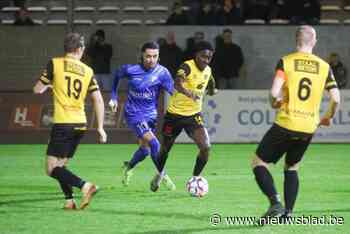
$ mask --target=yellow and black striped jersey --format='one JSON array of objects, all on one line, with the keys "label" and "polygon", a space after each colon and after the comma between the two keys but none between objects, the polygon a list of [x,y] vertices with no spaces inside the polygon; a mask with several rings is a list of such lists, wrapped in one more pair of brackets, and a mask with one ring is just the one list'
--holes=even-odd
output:
[{"label": "yellow and black striped jersey", "polygon": [[295,52],[284,57],[279,61],[276,70],[276,76],[283,77],[285,81],[283,88],[283,99],[284,101],[277,113],[275,123],[284,128],[294,131],[313,134],[317,128],[319,121],[320,104],[324,93],[324,89],[330,90],[331,89],[337,87],[332,71],[328,63],[317,56],[309,53]]},{"label": "yellow and black striped jersey", "polygon": [[99,89],[96,81],[93,77],[93,70],[88,66],[78,60],[68,56],[63,57],[59,57],[51,59],[48,64],[46,69],[42,74],[39,80],[45,84],[52,84],[53,88],[54,114],[54,123],[86,123],[85,104],[85,99],[88,92],[95,91]]},{"label": "yellow and black striped jersey", "polygon": [[209,80],[213,79],[211,69],[208,65],[203,71],[199,70],[193,59],[184,62],[180,67],[177,72],[177,76],[182,77],[184,80],[183,84],[184,88],[192,92],[197,95],[200,99],[194,100],[175,90],[174,94],[170,98],[168,107],[167,111],[174,114],[185,116],[189,116],[193,115],[202,111],[202,102]]}]

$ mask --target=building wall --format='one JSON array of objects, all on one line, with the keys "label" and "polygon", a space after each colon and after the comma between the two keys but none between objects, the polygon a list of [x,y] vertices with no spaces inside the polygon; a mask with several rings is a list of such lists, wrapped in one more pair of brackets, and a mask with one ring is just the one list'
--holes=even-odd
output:
[{"label": "building wall", "polygon": [[[1,83],[0,90],[30,90],[33,84],[45,66],[49,58],[63,53],[63,36],[67,29],[63,26],[44,26],[24,27],[0,26],[0,51]],[[295,26],[231,26],[233,33],[233,40],[242,47],[246,61],[245,74],[242,78],[241,87],[249,89],[265,89],[270,87],[275,65],[280,57],[285,54],[293,51],[295,42]],[[114,56],[112,62],[112,67],[116,67],[122,63],[133,63],[138,61],[139,55],[138,51],[140,44],[147,40],[154,40],[160,37],[164,37],[170,29],[176,33],[178,44],[184,49],[186,38],[190,37],[197,31],[204,31],[208,41],[213,42],[215,37],[222,32],[223,27],[183,26],[105,26],[106,38],[114,47]],[[325,59],[330,52],[338,52],[345,65],[349,68],[350,60],[350,48],[348,41],[350,34],[349,26],[316,26],[319,41],[314,53]],[[82,33],[88,38],[97,28],[89,26],[77,26],[73,29]]]}]

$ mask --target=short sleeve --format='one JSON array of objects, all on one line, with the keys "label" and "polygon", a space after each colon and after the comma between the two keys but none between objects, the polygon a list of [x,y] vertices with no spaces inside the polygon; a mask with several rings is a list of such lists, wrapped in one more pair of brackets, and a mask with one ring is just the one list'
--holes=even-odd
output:
[{"label": "short sleeve", "polygon": [[280,77],[284,79],[285,80],[287,80],[287,77],[284,70],[284,66],[283,59],[280,59],[277,64],[275,70],[275,77]]},{"label": "short sleeve", "polygon": [[185,63],[183,63],[183,65],[182,63],[177,71],[176,76],[183,78],[185,78],[190,74],[191,70],[189,65]]},{"label": "short sleeve", "polygon": [[169,71],[167,70],[169,69],[164,68],[164,73],[163,71],[161,79],[162,81],[162,86],[169,94],[173,94],[174,86],[174,82],[172,77]]},{"label": "short sleeve", "polygon": [[40,81],[46,85],[51,83],[53,79],[53,62],[54,61],[50,60],[47,65],[45,70],[42,73],[39,79]]},{"label": "short sleeve", "polygon": [[280,59],[277,64],[275,69],[276,71],[279,70],[284,71],[284,64],[282,59]]},{"label": "short sleeve", "polygon": [[88,87],[88,92],[91,92],[89,93],[96,91],[100,90],[99,89],[99,87],[95,78],[93,77],[92,77]]},{"label": "short sleeve", "polygon": [[337,88],[338,87],[334,76],[331,67],[329,67],[329,70],[328,75],[326,80],[325,89],[328,90],[335,88]]}]

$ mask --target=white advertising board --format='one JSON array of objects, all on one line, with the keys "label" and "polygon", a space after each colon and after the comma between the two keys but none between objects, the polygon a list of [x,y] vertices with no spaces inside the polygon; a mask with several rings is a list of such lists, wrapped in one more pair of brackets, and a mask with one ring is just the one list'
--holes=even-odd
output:
[{"label": "white advertising board", "polygon": [[[275,115],[275,110],[270,107],[268,96],[268,90],[251,90],[229,91],[223,90],[213,97],[207,96],[204,101],[203,106],[203,112],[204,118],[212,143],[242,143],[259,142],[265,133],[273,123]],[[323,127],[317,130],[312,142],[329,142],[333,143],[340,142],[350,142],[350,90],[341,90],[341,105],[330,127]],[[324,97],[321,106],[321,115],[327,109],[328,103],[328,97]],[[193,142],[183,133],[178,137],[177,142]]]}]

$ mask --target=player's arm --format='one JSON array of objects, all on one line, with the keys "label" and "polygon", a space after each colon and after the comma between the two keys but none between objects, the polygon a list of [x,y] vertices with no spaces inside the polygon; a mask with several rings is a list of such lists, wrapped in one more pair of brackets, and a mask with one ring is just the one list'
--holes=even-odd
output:
[{"label": "player's arm", "polygon": [[161,82],[162,87],[165,91],[171,95],[173,94],[174,90],[174,82],[172,76],[168,70],[169,69],[164,68],[164,72],[162,73],[161,80],[162,84]]},{"label": "player's arm", "polygon": [[118,95],[117,93],[119,81],[125,74],[125,66],[121,66],[121,68],[117,69],[113,74],[113,80],[112,85],[111,96],[110,100],[108,104],[110,107],[113,113],[117,111],[118,103]]},{"label": "player's arm", "polygon": [[211,74],[209,81],[208,80],[207,90],[207,94],[211,96],[215,95],[218,91],[217,87],[216,89],[216,84],[215,79]]},{"label": "player's arm", "polygon": [[184,63],[184,64],[181,65],[177,72],[175,80],[175,89],[179,92],[192,99],[195,100],[199,99],[199,97],[191,91],[183,87],[185,86],[183,85],[191,71],[189,65],[188,65]]},{"label": "player's arm", "polygon": [[50,60],[46,68],[42,73],[40,77],[36,83],[33,88],[33,92],[36,94],[41,94],[45,92],[48,88],[52,88],[51,81],[52,83],[53,77],[53,65],[52,60]]},{"label": "player's arm", "polygon": [[276,109],[281,107],[283,101],[282,96],[282,92],[283,86],[287,78],[284,72],[283,66],[283,62],[284,61],[280,60],[276,68],[276,72],[275,76],[273,80],[272,88],[271,88],[269,98],[271,106],[271,107]]},{"label": "player's arm", "polygon": [[325,113],[321,119],[320,124],[322,126],[329,126],[331,122],[331,120],[334,116],[340,104],[340,92],[337,86],[337,84],[334,78],[334,76],[331,69],[330,69],[328,77],[326,82],[326,86],[325,87],[328,92],[330,96],[330,100],[327,111]]},{"label": "player's arm", "polygon": [[88,89],[91,95],[91,97],[93,104],[96,116],[97,124],[97,129],[99,136],[99,142],[104,144],[107,140],[107,136],[105,132],[103,127],[104,125],[104,102],[100,91],[97,84],[96,79],[92,78]]}]

